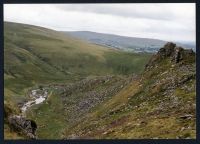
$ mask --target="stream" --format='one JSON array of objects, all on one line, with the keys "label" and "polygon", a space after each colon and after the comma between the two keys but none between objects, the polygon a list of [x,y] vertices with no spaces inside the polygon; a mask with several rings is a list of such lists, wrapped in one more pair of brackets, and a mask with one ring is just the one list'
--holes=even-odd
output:
[{"label": "stream", "polygon": [[30,100],[23,104],[23,106],[21,108],[22,113],[25,113],[25,111],[34,105],[42,103],[47,99],[48,95],[48,91],[45,89],[34,89],[36,90],[31,90],[30,95],[29,93]]}]

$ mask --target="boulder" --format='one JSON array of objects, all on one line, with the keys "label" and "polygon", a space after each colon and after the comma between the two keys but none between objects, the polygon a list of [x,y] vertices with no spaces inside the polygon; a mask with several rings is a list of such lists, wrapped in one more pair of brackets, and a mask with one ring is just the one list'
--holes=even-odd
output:
[{"label": "boulder", "polygon": [[11,115],[8,117],[8,121],[10,128],[11,126],[11,129],[21,134],[25,135],[29,138],[34,139],[36,139],[36,134],[37,124],[32,120],[26,119],[25,117],[17,115]]}]

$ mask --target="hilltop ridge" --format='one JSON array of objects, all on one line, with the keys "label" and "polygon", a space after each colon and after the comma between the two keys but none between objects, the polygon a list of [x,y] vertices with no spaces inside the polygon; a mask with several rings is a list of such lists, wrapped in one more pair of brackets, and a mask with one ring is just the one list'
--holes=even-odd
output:
[{"label": "hilltop ridge", "polygon": [[166,43],[163,47],[159,49],[158,53],[157,53],[153,56],[152,56],[150,60],[146,66],[146,70],[147,69],[152,66],[156,64],[155,63],[160,61],[165,58],[169,57],[171,60],[171,61],[175,63],[184,62],[191,58],[193,58],[193,62],[195,57],[195,52],[191,49],[185,49],[179,46],[176,46],[176,44],[171,42],[167,42],[169,43]]}]

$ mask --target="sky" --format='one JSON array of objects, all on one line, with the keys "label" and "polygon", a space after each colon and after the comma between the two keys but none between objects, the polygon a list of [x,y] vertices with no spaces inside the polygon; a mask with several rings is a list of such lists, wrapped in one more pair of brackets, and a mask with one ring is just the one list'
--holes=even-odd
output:
[{"label": "sky", "polygon": [[29,24],[40,26],[60,31],[89,31],[112,34],[134,37],[151,38],[159,39],[169,41],[179,41],[196,42],[196,22],[195,3],[168,3],[144,4],[140,4],[4,4],[4,21],[8,21]]}]

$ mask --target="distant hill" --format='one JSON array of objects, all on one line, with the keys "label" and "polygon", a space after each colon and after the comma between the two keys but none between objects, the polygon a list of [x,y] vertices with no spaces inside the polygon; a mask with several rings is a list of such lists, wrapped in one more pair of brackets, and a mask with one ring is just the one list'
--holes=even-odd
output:
[{"label": "distant hill", "polygon": [[187,49],[191,49],[196,52],[196,43],[193,41],[177,41],[179,42],[174,42],[181,46],[186,48]]},{"label": "distant hill", "polygon": [[[166,41],[157,39],[143,38],[131,37],[121,36],[117,35],[100,33],[87,31],[76,31],[72,32],[63,32],[77,38],[79,38],[83,40],[86,40],[92,43],[105,46],[123,50],[125,51],[129,51],[138,53],[141,52],[145,52],[154,53],[158,51],[160,47],[165,46],[163,45],[167,42]],[[194,48],[194,44],[183,44],[175,42],[179,45],[188,48]]]}]

